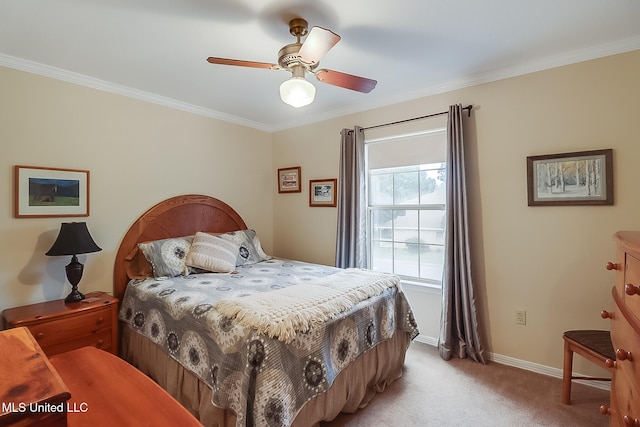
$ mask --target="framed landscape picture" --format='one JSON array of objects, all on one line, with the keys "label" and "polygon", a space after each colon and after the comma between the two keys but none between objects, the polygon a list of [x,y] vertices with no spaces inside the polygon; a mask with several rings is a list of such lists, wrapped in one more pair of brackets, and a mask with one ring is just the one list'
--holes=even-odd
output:
[{"label": "framed landscape picture", "polygon": [[282,168],[278,169],[278,192],[280,193],[301,192],[301,187],[300,183],[301,177],[301,167],[297,166],[297,167]]},{"label": "framed landscape picture", "polygon": [[15,218],[40,217],[78,217],[89,216],[89,170],[81,170],[25,166],[14,166],[14,214]]},{"label": "framed landscape picture", "polygon": [[613,205],[613,168],[612,149],[597,150],[535,156],[527,156],[527,172],[528,206],[561,205]]},{"label": "framed landscape picture", "polygon": [[324,206],[329,207],[336,207],[337,179],[323,179],[321,180],[310,180],[309,199],[309,206],[316,207],[320,207]]}]

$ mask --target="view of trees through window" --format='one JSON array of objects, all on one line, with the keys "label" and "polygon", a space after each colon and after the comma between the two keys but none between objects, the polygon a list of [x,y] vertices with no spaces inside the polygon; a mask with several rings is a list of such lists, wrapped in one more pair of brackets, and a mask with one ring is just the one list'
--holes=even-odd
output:
[{"label": "view of trees through window", "polygon": [[446,190],[446,163],[435,163],[430,164],[376,169],[369,169],[369,195],[370,265],[373,270],[391,272],[410,280],[441,285],[444,257],[444,233]]}]

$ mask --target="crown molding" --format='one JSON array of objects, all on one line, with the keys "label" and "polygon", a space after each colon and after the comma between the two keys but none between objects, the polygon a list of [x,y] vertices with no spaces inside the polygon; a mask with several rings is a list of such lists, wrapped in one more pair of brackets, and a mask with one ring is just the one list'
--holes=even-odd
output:
[{"label": "crown molding", "polygon": [[640,49],[640,36],[593,46],[537,60],[511,67],[507,67],[464,77],[444,83],[387,97],[374,103],[366,102],[351,107],[333,110],[325,114],[317,114],[293,121],[287,121],[272,125],[256,122],[155,94],[128,87],[58,68],[0,53],[0,66],[11,68],[108,92],[160,105],[179,110],[233,123],[267,132],[274,132],[371,110],[459,89],[577,63]]},{"label": "crown molding", "polygon": [[272,133],[272,128],[261,123],[244,119],[170,98],[117,84],[70,71],[7,55],[0,53],[0,66],[6,67],[83,86],[140,100],[151,103],[232,123]]},{"label": "crown molding", "polygon": [[336,109],[324,115],[316,115],[311,119],[304,121],[279,123],[273,130],[284,130],[289,128],[337,118],[346,115],[359,113],[400,103],[474,86],[564,66],[628,52],[640,49],[640,36],[627,39],[593,46],[537,60],[511,67],[506,67],[455,79],[445,83],[401,93],[378,101],[374,103],[366,103],[342,109]]}]

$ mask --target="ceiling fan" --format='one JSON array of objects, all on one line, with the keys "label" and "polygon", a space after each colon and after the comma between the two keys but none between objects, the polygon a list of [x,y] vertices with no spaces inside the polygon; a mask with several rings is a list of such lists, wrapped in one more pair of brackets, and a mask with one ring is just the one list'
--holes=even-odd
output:
[{"label": "ceiling fan", "polygon": [[[365,93],[369,93],[376,86],[377,81],[328,69],[317,69],[320,59],[340,40],[340,36],[331,31],[317,26],[308,31],[308,24],[306,20],[297,17],[289,22],[290,32],[298,40],[281,48],[278,54],[278,64],[213,57],[207,59],[208,63],[216,64],[271,69],[269,70],[283,70],[291,72],[292,77],[281,84],[280,89],[281,100],[286,103],[295,107],[302,107],[313,102],[315,95],[315,87],[305,79],[305,72],[313,73],[319,81],[343,88]],[[301,41],[302,36],[307,36],[302,44]]]}]

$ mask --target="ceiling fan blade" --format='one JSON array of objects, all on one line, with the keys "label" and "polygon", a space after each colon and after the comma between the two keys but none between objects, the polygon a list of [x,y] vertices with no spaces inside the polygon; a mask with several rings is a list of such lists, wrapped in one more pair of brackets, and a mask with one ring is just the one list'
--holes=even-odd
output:
[{"label": "ceiling fan blade", "polygon": [[308,64],[316,64],[341,38],[341,37],[329,30],[319,27],[313,27],[303,43],[298,53],[300,60]]},{"label": "ceiling fan blade", "polygon": [[344,73],[326,69],[322,69],[315,72],[317,79],[325,83],[360,92],[368,93],[375,88],[377,81],[370,79]]},{"label": "ceiling fan blade", "polygon": [[250,67],[255,68],[262,68],[275,70],[279,70],[280,66],[276,64],[269,63],[239,60],[224,58],[211,57],[207,58],[208,63],[216,64],[236,66]]}]

